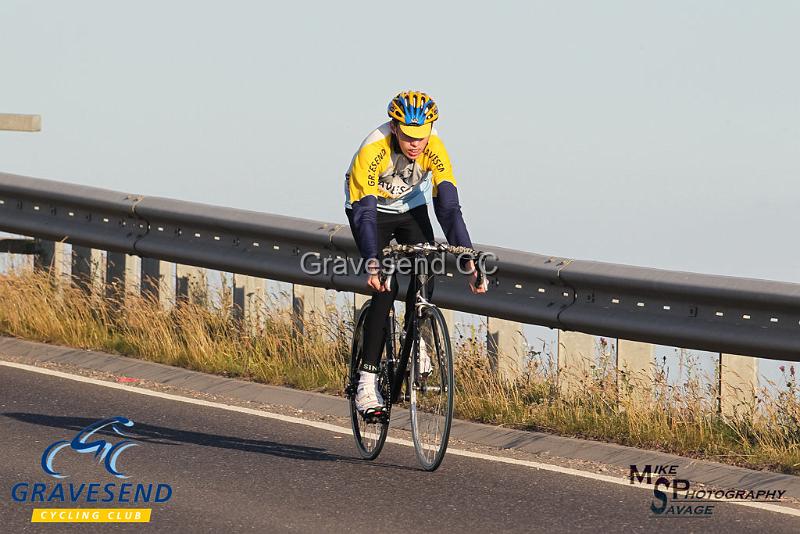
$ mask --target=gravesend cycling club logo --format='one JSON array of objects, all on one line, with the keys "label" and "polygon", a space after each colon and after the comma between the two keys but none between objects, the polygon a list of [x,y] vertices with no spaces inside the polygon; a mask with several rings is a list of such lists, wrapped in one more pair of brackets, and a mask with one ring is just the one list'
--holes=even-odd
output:
[{"label": "gravesend cycling club logo", "polygon": [[112,444],[103,439],[92,439],[95,433],[104,428],[108,427],[120,436],[126,436],[118,428],[118,424],[129,428],[134,425],[133,421],[123,417],[112,417],[92,424],[81,430],[71,441],[63,440],[56,441],[45,449],[41,459],[41,466],[45,473],[56,478],[64,478],[68,476],[55,471],[53,467],[53,462],[57,453],[66,447],[80,454],[93,454],[95,459],[99,462],[104,462],[105,467],[108,472],[119,478],[129,478],[117,470],[116,464],[119,456],[126,449],[138,445],[129,440],[125,440]]},{"label": "gravesend cycling club logo", "polygon": [[[69,476],[57,467],[59,461],[63,462],[66,454],[75,454],[93,461],[104,469],[98,469],[98,475],[106,472],[120,480],[130,478],[121,468],[121,456],[124,451],[140,445],[127,438],[122,428],[131,429],[135,422],[125,417],[117,416],[97,421],[81,429],[70,440],[60,439],[47,446],[42,453],[39,462],[44,473],[59,482],[17,482],[11,489],[12,502],[23,504],[32,503],[68,503],[75,505],[100,503],[122,505],[149,503],[166,503],[172,498],[173,490],[169,484],[157,482],[138,483],[106,482],[61,482]],[[150,522],[151,509],[127,507],[121,508],[62,508],[33,508],[31,522]],[[106,434],[114,434],[123,438],[118,440],[112,436],[102,437],[98,434],[102,431]]]}]

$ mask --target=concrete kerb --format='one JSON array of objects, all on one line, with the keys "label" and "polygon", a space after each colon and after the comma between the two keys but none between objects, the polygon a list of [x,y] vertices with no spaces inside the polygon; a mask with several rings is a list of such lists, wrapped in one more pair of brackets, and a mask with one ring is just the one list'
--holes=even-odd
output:
[{"label": "concrete kerb", "polygon": [[[800,499],[800,477],[776,473],[758,471],[655,451],[648,451],[620,445],[564,437],[537,432],[508,429],[455,419],[451,433],[452,438],[479,445],[525,452],[545,457],[550,456],[566,459],[586,460],[628,469],[630,465],[677,465],[682,478],[722,489],[775,489],[787,491],[787,496]],[[0,359],[4,355],[29,364],[49,362],[66,364],[89,370],[116,373],[124,370],[124,376],[184,387],[200,392],[226,396],[242,400],[285,406],[326,415],[349,417],[348,400],[339,397],[232,379],[106,353],[56,346],[0,336]],[[407,410],[398,410],[392,424],[407,429],[409,425]]]}]

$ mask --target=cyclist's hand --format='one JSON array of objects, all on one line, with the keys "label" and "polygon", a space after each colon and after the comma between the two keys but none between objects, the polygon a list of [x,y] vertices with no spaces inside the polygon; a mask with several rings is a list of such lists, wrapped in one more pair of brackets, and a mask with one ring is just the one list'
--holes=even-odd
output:
[{"label": "cyclist's hand", "polygon": [[380,265],[377,259],[373,258],[368,260],[366,269],[368,274],[368,281],[367,283],[368,287],[375,291],[380,292],[389,291],[390,287],[389,286],[390,282],[389,278],[385,278],[383,283],[381,283],[380,270]]},{"label": "cyclist's hand", "polygon": [[483,282],[480,286],[476,286],[477,280],[477,272],[473,271],[471,275],[469,275],[469,286],[473,294],[482,294],[487,292],[487,286],[486,279],[484,278]]},{"label": "cyclist's hand", "polygon": [[382,292],[389,291],[389,288],[385,282],[382,285],[381,283],[379,275],[375,274],[369,275],[367,285],[373,290],[378,292]]},{"label": "cyclist's hand", "polygon": [[477,282],[477,271],[473,261],[469,260],[467,264],[468,270],[471,270],[471,274],[469,274],[469,286],[473,294],[479,294],[486,293],[488,287],[487,280],[485,276],[483,278],[483,282],[480,286],[476,286]]}]

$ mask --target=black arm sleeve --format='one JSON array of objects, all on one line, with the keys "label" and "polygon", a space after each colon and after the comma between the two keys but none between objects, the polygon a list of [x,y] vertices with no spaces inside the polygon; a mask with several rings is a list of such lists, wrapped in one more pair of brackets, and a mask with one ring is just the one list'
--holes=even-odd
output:
[{"label": "black arm sleeve", "polygon": [[353,235],[362,257],[366,259],[378,258],[377,227],[377,197],[369,195],[360,200],[352,203],[352,209],[347,211],[348,218]]},{"label": "black arm sleeve", "polygon": [[434,199],[434,210],[437,218],[444,232],[449,244],[456,246],[462,246],[472,248],[472,243],[464,221],[459,203],[458,194],[455,185],[449,182],[444,182],[438,185],[437,195]]}]

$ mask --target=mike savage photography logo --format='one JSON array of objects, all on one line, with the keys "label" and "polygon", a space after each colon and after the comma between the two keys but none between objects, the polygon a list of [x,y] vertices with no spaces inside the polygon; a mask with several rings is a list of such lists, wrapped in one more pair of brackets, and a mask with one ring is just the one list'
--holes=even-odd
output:
[{"label": "mike savage photography logo", "polygon": [[[62,482],[71,476],[60,471],[56,466],[58,460],[63,460],[64,455],[73,453],[92,460],[106,472],[118,479],[129,479],[119,465],[122,452],[140,445],[128,439],[122,439],[114,442],[97,435],[101,431],[111,432],[123,438],[127,438],[120,428],[132,428],[135,422],[125,417],[117,416],[97,421],[81,429],[70,440],[60,439],[47,446],[42,453],[39,463],[44,473],[57,481],[48,483],[27,481],[16,482],[11,489],[11,501],[20,504],[52,504],[60,507],[42,508],[34,507],[31,518],[31,522],[150,522],[151,509],[127,506],[153,503],[162,505],[172,498],[173,490],[169,484],[157,482],[137,483],[88,481]],[[74,506],[102,504],[108,507],[74,507]],[[71,504],[74,508],[61,508],[65,504]]]},{"label": "mike savage photography logo", "polygon": [[725,502],[758,502],[779,503],[786,490],[768,489],[738,489],[734,488],[720,489],[693,488],[689,480],[678,477],[678,465],[652,465],[646,464],[641,469],[636,465],[630,465],[629,484],[645,484],[653,487],[653,498],[650,505],[651,517],[662,518],[707,518],[713,516],[717,504]]}]

